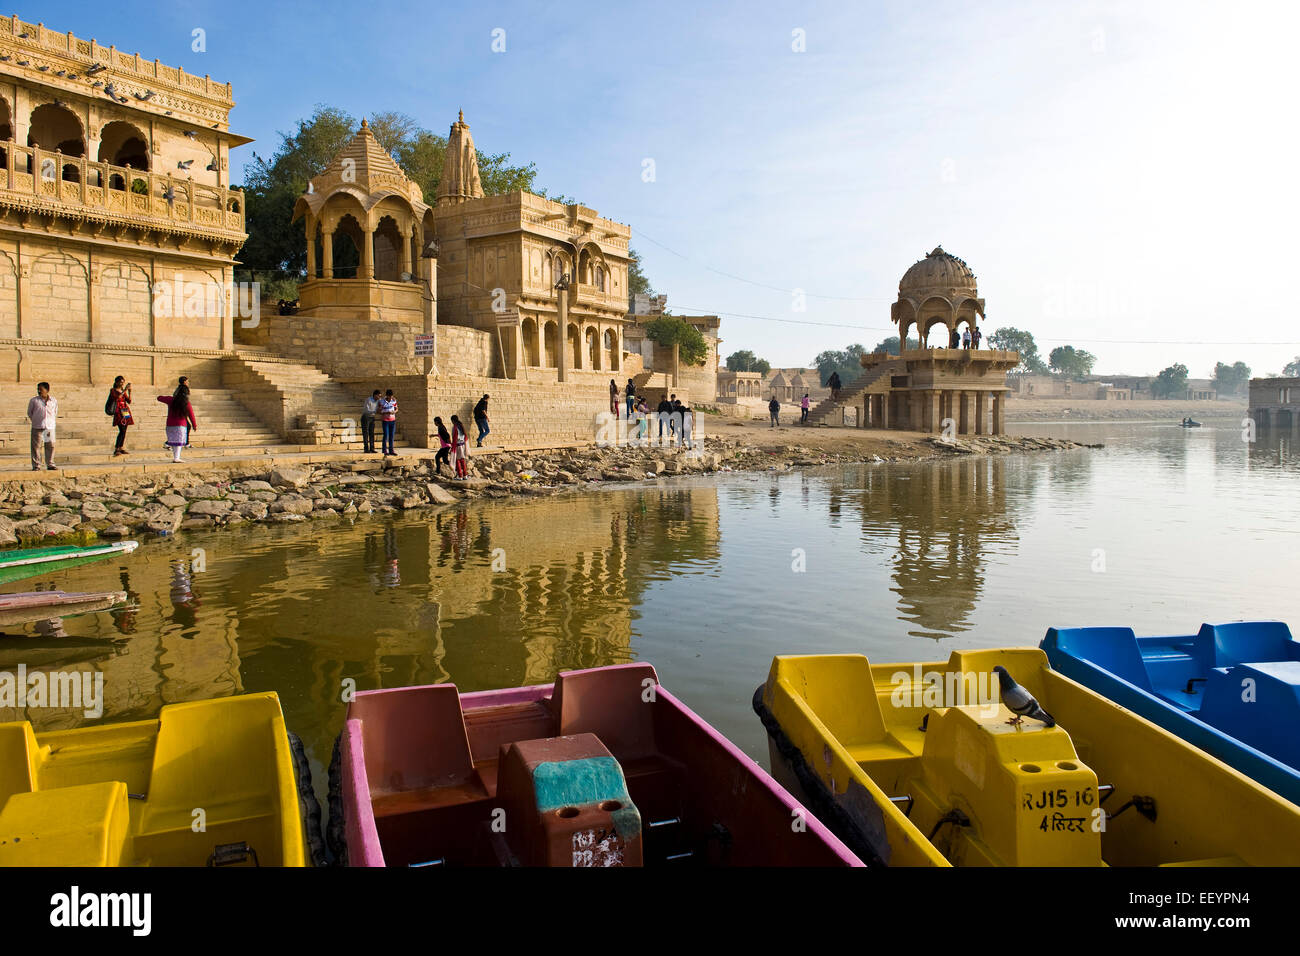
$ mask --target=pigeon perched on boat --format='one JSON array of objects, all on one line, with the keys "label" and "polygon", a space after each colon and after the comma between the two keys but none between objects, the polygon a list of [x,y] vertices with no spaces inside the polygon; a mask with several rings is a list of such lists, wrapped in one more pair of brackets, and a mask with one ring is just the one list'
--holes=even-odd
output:
[{"label": "pigeon perched on boat", "polygon": [[1047,712],[1043,710],[1035,698],[1023,687],[1015,682],[1007,670],[1000,665],[993,668],[994,672],[998,675],[1000,687],[1000,695],[1004,704],[1016,715],[1008,723],[1019,725],[1026,716],[1043,722],[1047,727],[1055,727],[1055,720]]}]

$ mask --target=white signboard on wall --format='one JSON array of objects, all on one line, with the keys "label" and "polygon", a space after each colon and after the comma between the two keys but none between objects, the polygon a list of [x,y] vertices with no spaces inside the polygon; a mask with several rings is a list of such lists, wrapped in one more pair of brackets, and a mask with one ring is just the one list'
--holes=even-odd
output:
[{"label": "white signboard on wall", "polygon": [[434,336],[430,334],[417,334],[414,338],[414,352],[415,356],[435,356]]}]

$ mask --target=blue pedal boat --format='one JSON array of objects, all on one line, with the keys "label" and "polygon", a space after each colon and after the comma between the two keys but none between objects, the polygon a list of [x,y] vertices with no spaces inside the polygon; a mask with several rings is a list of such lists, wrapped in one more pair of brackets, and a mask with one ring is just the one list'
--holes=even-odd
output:
[{"label": "blue pedal boat", "polygon": [[1130,627],[1050,628],[1040,645],[1055,670],[1189,742],[1294,803],[1300,804],[1300,643],[1280,620],[1203,624],[1195,635],[1138,637]]}]

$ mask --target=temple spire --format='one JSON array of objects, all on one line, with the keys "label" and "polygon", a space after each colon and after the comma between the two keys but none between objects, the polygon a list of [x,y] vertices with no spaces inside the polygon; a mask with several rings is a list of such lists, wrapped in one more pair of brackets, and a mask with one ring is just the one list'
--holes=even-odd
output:
[{"label": "temple spire", "polygon": [[444,165],[437,192],[436,205],[440,206],[454,204],[485,196],[481,183],[476,151],[468,125],[463,121],[463,111],[458,111],[458,121],[450,127]]}]

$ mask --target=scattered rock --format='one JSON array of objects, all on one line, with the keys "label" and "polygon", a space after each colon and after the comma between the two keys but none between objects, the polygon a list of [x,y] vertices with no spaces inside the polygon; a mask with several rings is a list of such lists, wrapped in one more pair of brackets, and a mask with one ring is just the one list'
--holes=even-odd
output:
[{"label": "scattered rock", "polygon": [[123,524],[113,524],[103,529],[99,532],[101,536],[106,537],[120,538],[129,536],[131,532],[130,528]]},{"label": "scattered rock", "polygon": [[169,508],[177,508],[184,507],[187,501],[186,497],[173,493],[166,493],[159,496],[157,501]]},{"label": "scattered rock", "polygon": [[457,501],[456,497],[440,485],[429,481],[425,486],[429,498],[434,504],[445,505],[453,504]]},{"label": "scattered rock", "polygon": [[197,500],[189,507],[188,517],[213,516],[219,516],[224,515],[230,511],[232,507],[231,502],[219,499],[213,500]]},{"label": "scattered rock", "polygon": [[280,514],[303,515],[309,514],[313,509],[313,503],[306,498],[294,496],[284,496],[270,504],[270,510],[272,514]]},{"label": "scattered rock", "polygon": [[304,487],[311,481],[311,473],[307,470],[283,467],[274,469],[270,472],[269,482],[272,487],[291,487],[296,489]]}]

